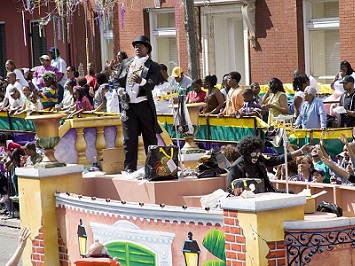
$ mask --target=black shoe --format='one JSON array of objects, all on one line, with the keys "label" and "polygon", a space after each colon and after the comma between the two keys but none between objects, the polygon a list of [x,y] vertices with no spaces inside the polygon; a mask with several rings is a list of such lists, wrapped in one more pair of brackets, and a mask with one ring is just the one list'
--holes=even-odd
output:
[{"label": "black shoe", "polygon": [[136,172],[134,171],[136,170],[128,169],[124,171],[128,172],[126,173],[131,173]]},{"label": "black shoe", "polygon": [[0,215],[8,215],[9,213],[9,211],[7,210],[3,210],[5,211],[0,212]]}]

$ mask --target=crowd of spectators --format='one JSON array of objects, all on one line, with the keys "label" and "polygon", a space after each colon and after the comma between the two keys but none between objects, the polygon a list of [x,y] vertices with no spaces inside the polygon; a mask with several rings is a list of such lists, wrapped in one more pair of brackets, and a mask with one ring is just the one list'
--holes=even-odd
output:
[{"label": "crowd of spectators", "polygon": [[[297,70],[293,74],[293,86],[295,93],[291,104],[288,99],[282,81],[275,77],[270,79],[268,83],[268,89],[264,95],[260,97],[260,85],[255,81],[249,86],[240,86],[241,74],[235,71],[225,74],[220,88],[216,75],[208,75],[202,79],[192,80],[183,70],[180,66],[174,67],[170,75],[166,66],[161,63],[158,83],[152,93],[156,100],[164,94],[175,92],[186,97],[186,103],[205,103],[201,108],[201,115],[210,116],[240,118],[248,116],[255,116],[264,120],[270,126],[275,126],[278,115],[294,115],[293,124],[294,128],[326,130],[330,116],[337,121],[336,125],[346,127],[355,126],[354,72],[349,62],[343,61],[340,65],[340,72],[336,74],[331,86],[335,93],[329,97],[335,101],[328,114],[321,98],[314,78],[306,75]],[[129,59],[124,51],[120,51],[115,59],[107,63],[104,71],[97,73],[93,63],[89,63],[87,75],[80,76],[75,66],[67,66],[58,49],[52,46],[47,55],[40,56],[41,65],[30,69],[18,69],[16,65],[12,60],[8,60],[5,65],[7,71],[6,80],[1,85],[6,88],[0,92],[0,110],[7,111],[13,115],[42,110],[64,111],[68,113],[68,118],[81,117],[82,112],[107,112],[114,87],[111,80],[117,73],[118,69]],[[344,143],[344,152],[338,155],[338,163],[328,159],[326,152],[322,144],[313,146],[309,155],[293,156],[288,163],[289,176],[285,177],[284,166],[268,168],[270,174],[276,178],[307,182],[339,183],[350,184],[354,175],[352,157],[355,144],[346,142],[345,138],[341,138]],[[12,154],[13,167],[21,167],[21,162]],[[24,155],[18,151],[15,155],[19,152],[19,158]],[[13,190],[16,196],[16,185]]]},{"label": "crowd of spectators", "polygon": [[35,142],[28,142],[23,146],[18,143],[14,142],[14,138],[13,134],[1,132],[0,135],[0,199],[1,215],[6,215],[12,217],[19,217],[19,192],[16,172],[16,168],[27,167],[33,166],[42,162],[42,151],[37,146]]}]

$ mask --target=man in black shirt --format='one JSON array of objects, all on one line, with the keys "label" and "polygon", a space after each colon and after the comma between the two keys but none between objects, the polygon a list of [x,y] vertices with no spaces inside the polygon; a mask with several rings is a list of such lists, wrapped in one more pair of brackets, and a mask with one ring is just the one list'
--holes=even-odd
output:
[{"label": "man in black shirt", "polygon": [[348,75],[343,78],[343,80],[339,83],[342,83],[345,91],[343,95],[341,96],[339,105],[344,107],[347,113],[341,114],[341,118],[340,127],[354,127],[355,125],[355,102],[354,83],[354,79],[352,76]]}]

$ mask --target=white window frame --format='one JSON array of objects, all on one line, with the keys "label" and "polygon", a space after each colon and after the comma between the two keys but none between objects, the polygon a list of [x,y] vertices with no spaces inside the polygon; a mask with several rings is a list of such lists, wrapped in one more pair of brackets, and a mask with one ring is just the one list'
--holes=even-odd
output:
[{"label": "white window frame", "polygon": [[114,58],[108,58],[107,44],[107,40],[109,40],[113,41],[113,30],[111,29],[107,30],[103,28],[105,27],[101,27],[100,29],[100,33],[101,51],[101,70],[104,70],[106,64],[106,60],[111,61]]},{"label": "white window frame", "polygon": [[153,61],[157,61],[157,39],[160,37],[167,37],[176,38],[176,28],[158,28],[157,15],[163,13],[172,13],[176,14],[174,8],[165,8],[163,9],[151,9],[149,14],[150,28],[151,43],[152,47],[151,57]]},{"label": "white window frame", "polygon": [[[308,15],[312,12],[311,4],[314,3],[337,2],[333,0],[303,0],[303,4],[304,34],[305,60],[305,73],[310,74],[311,65],[310,42],[310,31],[319,30],[326,30],[335,29],[339,30],[339,17],[328,18],[314,19],[310,19]],[[333,79],[335,76],[319,76],[318,79]]]},{"label": "white window frame", "polygon": [[230,10],[234,10],[233,15],[238,17],[242,19],[243,26],[244,58],[244,81],[245,85],[250,84],[250,49],[248,37],[248,32],[246,24],[242,16],[241,8],[243,3],[236,3],[233,0],[233,5],[229,5],[213,6],[213,12],[210,11],[208,6],[201,8],[200,16],[201,22],[201,31],[202,53],[202,58],[203,76],[210,74],[209,64],[210,64],[208,56],[210,52],[208,46],[209,31],[208,27],[207,16],[210,14],[216,16],[220,15],[223,16],[226,12],[230,12]]}]

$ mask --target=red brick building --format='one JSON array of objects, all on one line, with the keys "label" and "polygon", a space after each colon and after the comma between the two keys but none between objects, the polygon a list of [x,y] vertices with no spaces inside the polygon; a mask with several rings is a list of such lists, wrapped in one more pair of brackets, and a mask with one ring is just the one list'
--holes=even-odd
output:
[{"label": "red brick building", "polygon": [[[314,76],[321,82],[329,82],[338,70],[341,60],[347,60],[355,66],[355,56],[353,52],[355,34],[354,1],[318,0],[194,0],[195,5],[196,31],[200,56],[201,76],[216,74],[220,82],[223,74],[237,69],[242,75],[242,83],[247,84],[254,80],[264,84],[272,77],[277,77],[286,82],[290,82],[294,69],[300,69]],[[111,59],[120,50],[125,50],[131,57],[134,52],[130,43],[141,33],[150,37],[153,47],[151,57],[158,62],[166,64],[170,70],[179,63],[187,73],[188,58],[185,28],[184,7],[182,0],[140,0],[116,1],[113,9],[108,8],[98,9],[100,1],[92,0],[79,5],[70,18],[63,21],[59,15],[50,16],[47,26],[38,27],[38,19],[45,17],[51,9],[45,6],[35,8],[32,13],[26,12],[24,23],[26,31],[24,36],[21,11],[22,7],[21,1],[5,0],[0,11],[0,63],[7,59],[13,59],[19,67],[37,65],[39,55],[55,44],[59,47],[63,58],[70,64],[77,66],[81,61],[85,66],[87,60],[95,62],[99,72],[107,59]],[[26,35],[27,47],[23,44]],[[55,21],[56,27],[53,27],[53,17]]]}]

